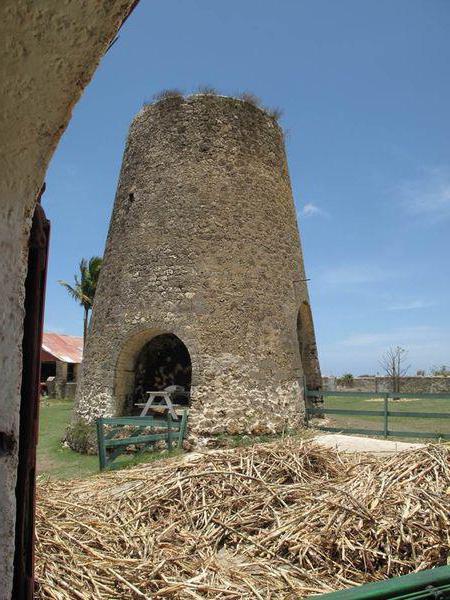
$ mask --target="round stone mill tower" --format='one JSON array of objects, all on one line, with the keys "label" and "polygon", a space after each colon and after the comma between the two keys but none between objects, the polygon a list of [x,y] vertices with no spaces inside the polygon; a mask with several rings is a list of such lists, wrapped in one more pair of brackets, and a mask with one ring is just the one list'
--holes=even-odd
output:
[{"label": "round stone mill tower", "polygon": [[320,387],[320,374],[298,230],[281,129],[270,115],[246,101],[220,96],[198,95],[185,98],[173,96],[144,107],[133,121],[127,141],[85,353],[75,408],[75,419],[91,423],[96,417],[136,414],[136,403],[143,402],[147,391],[160,390],[170,385],[181,386],[177,402],[189,404],[189,429],[197,434],[274,432],[301,424],[304,412],[303,383],[305,376],[310,387]]}]

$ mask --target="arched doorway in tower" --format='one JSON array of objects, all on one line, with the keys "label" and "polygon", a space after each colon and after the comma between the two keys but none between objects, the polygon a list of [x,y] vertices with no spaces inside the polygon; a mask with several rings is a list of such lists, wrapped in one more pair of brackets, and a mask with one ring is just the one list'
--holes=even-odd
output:
[{"label": "arched doorway in tower", "polygon": [[145,392],[152,391],[161,391],[170,387],[177,390],[173,392],[173,399],[176,404],[185,405],[189,404],[192,374],[192,365],[189,352],[182,340],[172,333],[163,333],[155,336],[143,345],[136,358],[134,368],[134,380],[133,389],[131,393],[129,411],[133,413],[137,412],[135,407],[136,403],[143,403],[147,397]]}]

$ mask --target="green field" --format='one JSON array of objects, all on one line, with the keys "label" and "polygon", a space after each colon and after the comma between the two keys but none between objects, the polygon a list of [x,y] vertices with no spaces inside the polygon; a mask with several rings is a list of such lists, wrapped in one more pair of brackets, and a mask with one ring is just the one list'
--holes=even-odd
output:
[{"label": "green field", "polygon": [[[409,432],[429,432],[437,434],[450,434],[450,418],[425,418],[402,416],[398,417],[389,417],[388,427],[390,431]],[[423,399],[405,398],[407,399],[389,400],[389,411],[430,413],[434,412],[450,414],[450,399]],[[340,428],[377,429],[383,430],[384,424],[382,416],[349,415],[332,415],[326,414],[327,426]],[[384,406],[383,400],[376,397],[375,392],[373,398],[346,397],[325,397],[324,408],[335,409],[382,411]],[[423,441],[423,438],[416,438],[412,435],[407,438],[403,437],[397,437],[401,440],[406,440]],[[314,422],[320,427],[320,419]]]},{"label": "green field", "polygon": [[[42,400],[40,406],[40,419],[39,438],[37,452],[37,469],[38,475],[47,475],[51,477],[63,479],[82,478],[99,472],[98,456],[83,455],[63,446],[61,440],[70,421],[73,402],[64,400]],[[130,455],[120,459],[120,466],[131,466],[143,462],[147,462],[164,457],[176,455],[179,451],[170,452],[148,452],[136,456]]]}]

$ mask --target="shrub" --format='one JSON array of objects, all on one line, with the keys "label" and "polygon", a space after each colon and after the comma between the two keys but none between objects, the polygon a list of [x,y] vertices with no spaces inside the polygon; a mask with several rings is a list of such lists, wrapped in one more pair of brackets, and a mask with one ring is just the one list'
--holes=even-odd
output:
[{"label": "shrub", "polygon": [[82,454],[91,454],[89,455],[97,454],[97,439],[95,423],[88,424],[83,421],[78,421],[73,423],[67,428],[64,439],[72,449]]},{"label": "shrub", "polygon": [[199,85],[197,89],[198,93],[206,95],[217,96],[219,93],[215,87],[207,85]]},{"label": "shrub", "polygon": [[283,110],[282,109],[278,107],[274,107],[274,108],[267,109],[267,112],[277,123],[283,114]]},{"label": "shrub", "polygon": [[155,102],[165,99],[172,98],[183,98],[184,96],[183,92],[178,89],[175,88],[171,89],[166,89],[154,94],[153,99],[154,103]]},{"label": "shrub", "polygon": [[436,366],[432,367],[431,372],[432,376],[449,377],[450,377],[450,368],[445,365],[441,365],[443,366]]},{"label": "shrub", "polygon": [[259,98],[254,94],[246,91],[238,95],[238,99],[239,98],[245,102],[251,104],[256,107],[260,107],[261,106],[261,102]]},{"label": "shrub", "polygon": [[354,381],[354,377],[351,373],[347,373],[336,379],[337,384],[346,387],[352,387]]}]

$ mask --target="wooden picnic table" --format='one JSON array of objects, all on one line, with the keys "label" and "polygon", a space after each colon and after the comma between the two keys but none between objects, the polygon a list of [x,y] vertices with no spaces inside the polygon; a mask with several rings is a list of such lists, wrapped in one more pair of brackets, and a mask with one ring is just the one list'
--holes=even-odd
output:
[{"label": "wooden picnic table", "polygon": [[[140,416],[146,416],[149,410],[153,408],[159,407],[163,407],[165,411],[168,411],[172,417],[173,420],[178,420],[178,416],[173,406],[171,398],[172,391],[149,391],[145,393],[148,394],[148,400],[144,403],[136,403],[136,406],[143,407]],[[155,398],[162,398],[162,404],[154,404]]]}]

